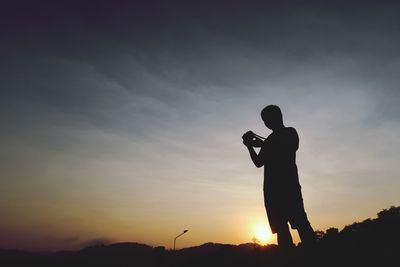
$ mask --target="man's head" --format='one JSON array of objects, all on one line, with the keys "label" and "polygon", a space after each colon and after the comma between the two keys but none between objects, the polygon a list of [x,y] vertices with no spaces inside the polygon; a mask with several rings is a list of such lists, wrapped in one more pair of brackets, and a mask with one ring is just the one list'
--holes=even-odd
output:
[{"label": "man's head", "polygon": [[279,107],[275,105],[267,105],[261,112],[261,116],[264,122],[264,123],[269,129],[274,130],[281,128],[283,125],[282,113]]}]

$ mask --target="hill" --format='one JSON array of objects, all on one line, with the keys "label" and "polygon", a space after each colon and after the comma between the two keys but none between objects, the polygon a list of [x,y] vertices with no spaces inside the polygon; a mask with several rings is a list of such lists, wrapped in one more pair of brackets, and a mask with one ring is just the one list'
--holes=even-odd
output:
[{"label": "hill", "polygon": [[246,266],[253,267],[264,266],[381,266],[390,265],[398,260],[400,233],[400,207],[391,207],[378,213],[376,218],[354,223],[345,227],[340,231],[336,228],[330,228],[325,231],[317,231],[319,242],[313,247],[305,247],[300,244],[295,248],[289,251],[283,251],[274,245],[262,246],[252,243],[238,245],[210,243],[175,251],[167,250],[163,247],[153,247],[136,243],[119,243],[93,246],[77,251],[46,253],[32,253],[14,250],[0,250],[0,261],[2,266]]}]

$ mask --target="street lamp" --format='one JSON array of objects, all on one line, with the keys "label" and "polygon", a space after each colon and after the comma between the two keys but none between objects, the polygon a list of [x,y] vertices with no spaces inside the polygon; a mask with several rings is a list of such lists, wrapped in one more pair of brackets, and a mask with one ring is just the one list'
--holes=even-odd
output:
[{"label": "street lamp", "polygon": [[181,236],[187,232],[188,232],[188,230],[184,230],[183,232],[174,238],[174,249],[175,251],[176,239]]}]

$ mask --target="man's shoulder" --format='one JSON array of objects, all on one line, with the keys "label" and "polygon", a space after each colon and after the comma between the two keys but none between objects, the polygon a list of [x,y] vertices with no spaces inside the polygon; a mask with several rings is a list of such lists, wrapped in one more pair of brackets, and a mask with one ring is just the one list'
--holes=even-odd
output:
[{"label": "man's shoulder", "polygon": [[298,134],[295,128],[293,127],[286,127],[286,132],[288,135],[298,137]]},{"label": "man's shoulder", "polygon": [[286,127],[286,131],[293,133],[297,133],[296,129],[293,127]]}]

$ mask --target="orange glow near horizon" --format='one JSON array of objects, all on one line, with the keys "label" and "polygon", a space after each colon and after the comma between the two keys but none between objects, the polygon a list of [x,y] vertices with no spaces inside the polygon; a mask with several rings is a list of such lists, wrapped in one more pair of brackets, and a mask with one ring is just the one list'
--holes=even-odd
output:
[{"label": "orange glow near horizon", "polygon": [[254,236],[258,242],[262,245],[267,245],[265,244],[271,243],[272,239],[272,234],[267,224],[265,223],[260,223],[262,222],[255,224],[253,228]]}]

